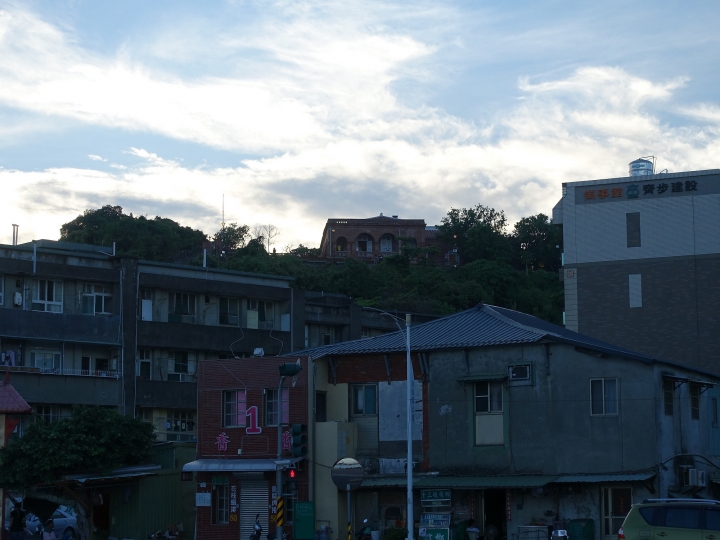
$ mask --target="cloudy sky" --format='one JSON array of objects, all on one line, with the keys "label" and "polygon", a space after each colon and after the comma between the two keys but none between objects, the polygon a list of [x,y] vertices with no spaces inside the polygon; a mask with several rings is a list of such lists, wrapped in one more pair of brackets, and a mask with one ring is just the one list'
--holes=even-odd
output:
[{"label": "cloudy sky", "polygon": [[11,243],[11,223],[20,223],[20,241],[59,237],[59,227],[86,209],[112,203],[136,214],[165,216],[212,233],[220,227],[223,193],[226,221],[250,224],[272,223],[280,227],[279,249],[288,244],[318,246],[324,221],[330,217],[370,217],[381,212],[438,223],[449,208],[483,204],[504,210],[511,219],[552,210],[564,181],[624,176],[630,160],[653,153],[660,168],[675,171],[720,168],[720,9],[716,0],[579,2],[575,0],[403,2],[371,1],[182,1],[0,0],[0,243]]}]

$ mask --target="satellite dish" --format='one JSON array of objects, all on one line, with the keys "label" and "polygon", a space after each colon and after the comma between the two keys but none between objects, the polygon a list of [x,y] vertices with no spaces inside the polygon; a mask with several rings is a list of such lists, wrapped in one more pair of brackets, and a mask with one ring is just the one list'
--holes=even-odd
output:
[{"label": "satellite dish", "polygon": [[[294,388],[296,384],[298,378],[299,372],[293,376],[292,379],[292,387]],[[298,358],[296,362],[296,364],[299,368],[300,366],[300,359]]]}]

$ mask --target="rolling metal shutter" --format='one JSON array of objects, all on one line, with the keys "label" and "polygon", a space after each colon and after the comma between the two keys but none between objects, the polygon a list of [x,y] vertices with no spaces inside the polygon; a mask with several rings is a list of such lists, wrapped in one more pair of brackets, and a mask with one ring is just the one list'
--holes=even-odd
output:
[{"label": "rolling metal shutter", "polygon": [[264,480],[248,480],[240,479],[240,540],[248,540],[250,536],[254,534],[254,526],[256,515],[259,514],[260,523],[263,529],[261,539],[264,539],[268,532],[269,528],[268,520],[269,514],[269,496],[268,481]]}]

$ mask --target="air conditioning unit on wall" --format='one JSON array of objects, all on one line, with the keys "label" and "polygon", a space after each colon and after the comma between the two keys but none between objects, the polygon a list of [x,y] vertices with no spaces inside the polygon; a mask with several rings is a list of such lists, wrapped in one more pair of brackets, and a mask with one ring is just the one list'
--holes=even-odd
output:
[{"label": "air conditioning unit on wall", "polygon": [[687,487],[705,487],[707,484],[707,475],[706,471],[695,469],[697,468],[687,468],[684,473],[684,485]]}]

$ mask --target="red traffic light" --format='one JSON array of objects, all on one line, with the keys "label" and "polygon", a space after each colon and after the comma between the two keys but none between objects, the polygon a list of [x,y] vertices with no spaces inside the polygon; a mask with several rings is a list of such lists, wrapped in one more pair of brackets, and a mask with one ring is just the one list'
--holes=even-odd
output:
[{"label": "red traffic light", "polygon": [[294,479],[296,476],[296,470],[294,469],[289,469],[288,472],[288,478],[290,479]]}]

